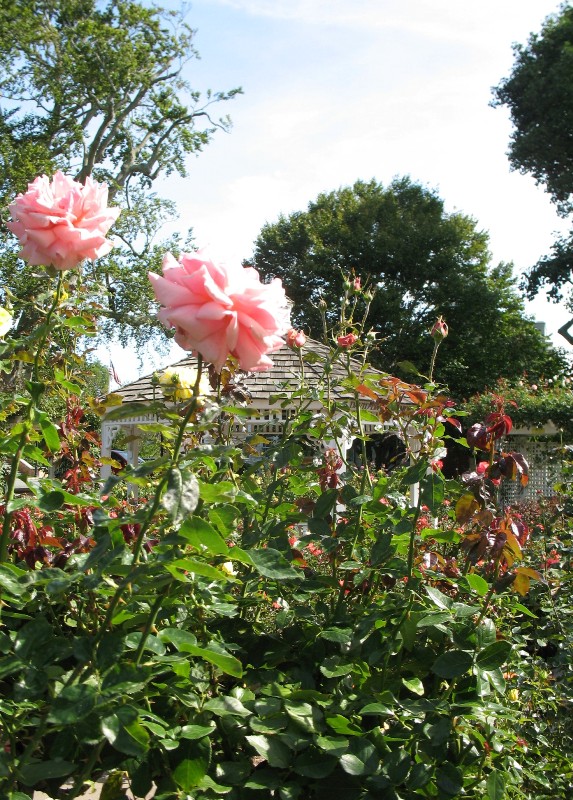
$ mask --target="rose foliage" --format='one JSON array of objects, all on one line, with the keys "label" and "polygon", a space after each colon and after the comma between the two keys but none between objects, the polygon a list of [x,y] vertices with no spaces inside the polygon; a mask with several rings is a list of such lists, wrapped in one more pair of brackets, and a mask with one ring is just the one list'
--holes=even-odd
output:
[{"label": "rose foliage", "polygon": [[[504,480],[528,481],[524,457],[499,450],[507,409],[489,409],[480,463],[457,478],[446,477],[448,429],[462,433],[463,424],[443,388],[430,381],[419,387],[369,367],[366,313],[371,297],[349,279],[338,324],[325,326],[325,343],[291,342],[298,374],[268,400],[278,419],[273,436],[254,431],[240,369],[264,369],[288,323],[280,285],[260,286],[252,270],[230,272],[199,255],[168,263],[164,278],[154,278],[164,322],[175,326],[182,345],[197,354],[195,372],[155,380],[155,400],[122,405],[113,395],[101,400],[87,397],[60,345],[62,329],[93,333],[93,312],[77,305],[75,274],[59,269],[39,305],[42,315],[34,336],[19,340],[10,328],[0,342],[0,367],[6,369],[23,360],[32,370],[24,392],[11,398],[1,413],[0,666],[0,795],[11,800],[29,800],[38,789],[55,798],[74,798],[101,779],[108,799],[121,798],[124,779],[137,799],[154,790],[157,800],[268,800],[414,800],[418,798],[542,798],[570,796],[571,775],[553,737],[565,730],[550,719],[567,699],[530,645],[536,619],[558,591],[548,560],[538,563],[540,528],[496,502]],[[154,459],[127,466],[100,456],[97,430],[87,422],[86,409],[116,424],[146,414],[141,434],[162,441]],[[372,465],[373,446],[390,432],[400,440],[406,457]],[[66,415],[53,421],[45,410],[47,397],[65,398]],[[35,477],[23,476],[25,463],[36,469]],[[109,478],[100,479],[100,467],[112,468]]]}]

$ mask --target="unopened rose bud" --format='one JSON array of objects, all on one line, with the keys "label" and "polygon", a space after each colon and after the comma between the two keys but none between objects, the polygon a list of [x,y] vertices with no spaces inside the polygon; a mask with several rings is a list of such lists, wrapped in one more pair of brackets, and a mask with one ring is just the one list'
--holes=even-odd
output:
[{"label": "unopened rose bud", "polygon": [[350,333],[344,336],[339,336],[337,339],[337,343],[340,348],[348,348],[355,344],[358,340],[358,337],[354,333]]},{"label": "unopened rose bud", "polygon": [[306,336],[302,330],[298,330],[291,328],[286,335],[286,343],[289,348],[294,349],[300,349],[305,345],[306,341]]},{"label": "unopened rose bud", "polygon": [[441,315],[436,321],[433,326],[430,332],[431,337],[436,341],[441,341],[448,336],[448,327]]}]

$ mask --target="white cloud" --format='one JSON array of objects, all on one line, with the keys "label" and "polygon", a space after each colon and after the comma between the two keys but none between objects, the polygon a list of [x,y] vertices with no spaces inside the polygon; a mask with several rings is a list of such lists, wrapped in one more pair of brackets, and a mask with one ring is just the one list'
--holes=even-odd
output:
[{"label": "white cloud", "polygon": [[254,16],[320,26],[349,27],[370,31],[374,29],[403,32],[446,41],[481,43],[486,44],[493,25],[497,34],[514,33],[518,38],[531,32],[531,25],[540,23],[544,15],[558,10],[558,3],[544,12],[538,0],[482,0],[478,5],[467,0],[350,0],[262,0],[209,0],[209,2]]}]

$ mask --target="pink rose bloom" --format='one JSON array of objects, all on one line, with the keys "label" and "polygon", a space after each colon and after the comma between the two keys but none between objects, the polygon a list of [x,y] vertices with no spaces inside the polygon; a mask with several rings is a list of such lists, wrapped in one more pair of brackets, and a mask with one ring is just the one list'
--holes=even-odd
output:
[{"label": "pink rose bloom", "polygon": [[354,333],[350,333],[344,336],[339,336],[337,339],[337,343],[340,348],[349,348],[358,341],[358,337]]},{"label": "pink rose bloom", "polygon": [[291,328],[286,335],[286,343],[289,348],[294,349],[300,349],[305,345],[306,341],[306,336],[302,330],[298,330]]},{"label": "pink rose bloom", "polygon": [[18,195],[9,207],[12,219],[7,226],[18,238],[22,246],[19,256],[32,265],[50,265],[59,270],[75,269],[84,259],[94,260],[108,254],[114,245],[105,236],[119,214],[120,208],[107,208],[108,190],[106,184],[101,184],[87,177],[84,186],[58,170],[51,181],[45,174],[29,184],[26,192]]},{"label": "pink rose bloom", "polygon": [[267,354],[275,351],[285,344],[283,337],[290,328],[290,308],[280,279],[275,279],[269,284],[261,284],[258,273],[254,268],[230,267],[213,263],[203,252],[182,255],[178,262],[170,253],[165,256],[163,262],[163,277],[153,273],[148,273],[156,298],[162,307],[157,316],[166,327],[175,327],[175,341],[185,350],[198,353],[220,371],[230,354],[238,359],[240,368],[246,371],[262,371],[273,366]]}]

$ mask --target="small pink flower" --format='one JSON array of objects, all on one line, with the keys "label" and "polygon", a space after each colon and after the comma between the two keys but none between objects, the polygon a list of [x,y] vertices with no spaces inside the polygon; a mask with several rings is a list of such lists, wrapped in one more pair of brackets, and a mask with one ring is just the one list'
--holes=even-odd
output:
[{"label": "small pink flower", "polygon": [[163,262],[163,277],[153,273],[148,273],[155,295],[162,307],[157,316],[166,327],[175,327],[175,341],[184,349],[200,355],[220,372],[229,355],[236,357],[241,369],[247,371],[260,371],[272,368],[272,361],[266,356],[280,348],[290,327],[290,309],[280,278],[265,284],[261,283],[258,272],[252,268],[230,267],[215,263],[203,252],[182,254],[178,262],[170,253],[165,256]]},{"label": "small pink flower", "polygon": [[344,336],[339,336],[337,339],[337,343],[340,348],[348,348],[355,344],[358,340],[358,337],[354,333],[350,333]]},{"label": "small pink flower", "polygon": [[355,292],[356,292],[360,291],[361,287],[361,278],[359,277],[355,277],[353,283],[353,287]]},{"label": "small pink flower", "polygon": [[286,335],[286,343],[289,348],[294,349],[300,349],[305,345],[306,341],[306,336],[302,330],[298,330],[291,328]]},{"label": "small pink flower", "polygon": [[26,192],[18,195],[9,207],[12,220],[6,225],[18,238],[22,246],[19,256],[32,265],[52,266],[60,271],[75,268],[85,259],[95,260],[109,253],[114,243],[104,237],[119,215],[120,208],[107,208],[108,187],[87,177],[84,186],[58,170],[51,181],[45,174],[29,184]]}]

